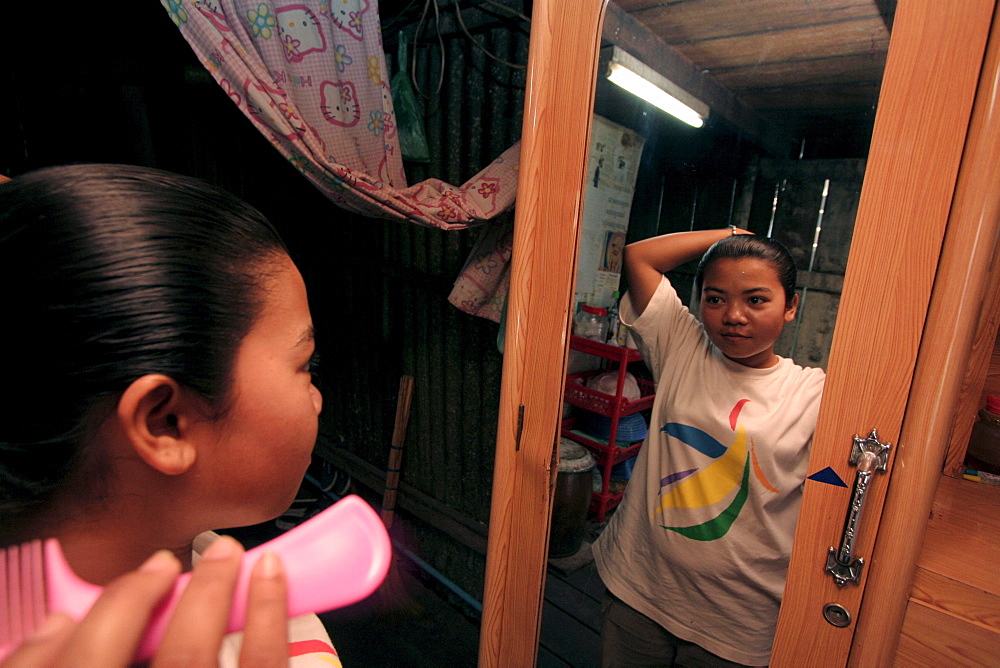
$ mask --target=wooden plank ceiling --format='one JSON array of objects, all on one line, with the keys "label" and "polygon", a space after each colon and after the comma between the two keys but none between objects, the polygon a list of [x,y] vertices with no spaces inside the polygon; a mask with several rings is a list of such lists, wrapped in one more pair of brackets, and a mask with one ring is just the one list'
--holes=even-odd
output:
[{"label": "wooden plank ceiling", "polygon": [[888,46],[895,0],[612,0],[618,7],[713,80],[794,139],[842,137],[860,132],[870,133]]}]

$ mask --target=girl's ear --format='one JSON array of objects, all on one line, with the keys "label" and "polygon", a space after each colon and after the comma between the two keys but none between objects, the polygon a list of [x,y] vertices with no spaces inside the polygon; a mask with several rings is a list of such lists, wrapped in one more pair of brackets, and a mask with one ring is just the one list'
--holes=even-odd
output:
[{"label": "girl's ear", "polygon": [[198,415],[195,397],[170,377],[160,374],[148,374],[132,382],[122,395],[117,405],[117,416],[122,430],[134,450],[150,467],[167,475],[179,475],[189,470],[194,463],[197,455],[197,446],[191,438],[191,425]]},{"label": "girl's ear", "polygon": [[799,296],[796,292],[786,307],[784,314],[784,321],[791,323],[795,318],[799,301]]}]

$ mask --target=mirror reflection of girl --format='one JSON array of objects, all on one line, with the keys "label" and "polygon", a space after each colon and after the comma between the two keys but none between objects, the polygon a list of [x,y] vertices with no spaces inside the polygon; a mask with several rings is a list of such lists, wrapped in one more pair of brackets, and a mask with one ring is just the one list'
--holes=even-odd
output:
[{"label": "mirror reflection of girl", "polygon": [[[652,422],[622,502],[593,548],[597,565],[607,589],[602,634],[602,666],[674,665],[766,665],[769,659],[825,376],[822,369],[804,368],[775,354],[774,346],[785,324],[794,321],[799,299],[794,290],[796,271],[791,255],[779,243],[734,229],[672,233],[628,245],[624,255],[629,287],[619,315],[630,328],[657,383]],[[701,323],[684,307],[664,273],[701,256],[696,277]]]},{"label": "mirror reflection of girl", "polygon": [[[9,391],[0,406],[0,547],[56,536],[71,567],[81,578],[103,586],[126,574],[128,583],[155,571],[159,585],[203,557],[169,627],[157,661],[191,665],[191,656],[234,664],[240,656],[240,634],[223,636],[230,590],[243,549],[233,539],[216,537],[209,530],[264,522],[282,513],[295,497],[315,443],[322,398],[312,382],[310,365],[315,347],[305,285],[276,231],[259,213],[235,197],[194,179],[137,167],[97,165],[45,168],[0,185],[0,285],[4,286],[5,325],[0,330],[0,375]],[[261,559],[251,591],[251,625],[262,596],[271,601],[266,631],[247,627],[242,662],[257,665],[286,661],[293,642],[310,640],[317,651],[295,659],[327,666],[340,664],[316,615],[287,619],[282,566],[274,555]],[[119,655],[130,658],[135,634],[108,638],[109,626],[84,621],[75,646],[90,645],[92,660],[118,642]],[[67,638],[73,626],[57,619],[55,626]]]}]

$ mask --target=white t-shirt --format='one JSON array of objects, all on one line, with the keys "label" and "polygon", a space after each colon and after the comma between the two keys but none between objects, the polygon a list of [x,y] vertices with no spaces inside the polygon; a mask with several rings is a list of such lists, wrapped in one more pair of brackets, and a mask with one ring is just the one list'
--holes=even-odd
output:
[{"label": "white t-shirt", "polygon": [[768,664],[783,590],[825,375],[822,369],[800,367],[785,357],[769,369],[750,368],[729,360],[710,342],[701,325],[681,302],[668,280],[664,277],[642,315],[637,318],[626,294],[621,310],[622,321],[630,326],[657,385],[649,433],[639,455],[623,500],[593,548],[602,581],[614,595],[676,635],[730,661],[751,665]]}]

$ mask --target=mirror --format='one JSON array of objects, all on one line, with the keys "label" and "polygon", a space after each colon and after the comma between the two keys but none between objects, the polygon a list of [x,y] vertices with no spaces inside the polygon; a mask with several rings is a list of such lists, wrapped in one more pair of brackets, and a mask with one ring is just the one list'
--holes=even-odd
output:
[{"label": "mirror", "polygon": [[[586,302],[608,308],[619,281],[602,267],[601,242],[612,234],[626,233],[629,242],[669,232],[723,228],[730,224],[779,240],[791,250],[798,269],[799,312],[776,345],[776,352],[804,366],[826,367],[865,167],[892,21],[892,6],[862,1],[850,6],[772,2],[755,5],[752,16],[735,10],[732,4],[701,0],[669,4],[626,0],[608,7],[597,76],[577,279],[571,310]],[[563,430],[563,435],[588,445],[598,461],[584,540],[578,553],[549,561],[539,657],[549,665],[596,665],[600,630],[600,602],[604,589],[589,553],[589,543],[604,528],[603,513],[619,503],[637,447],[624,442],[607,448],[576,428]],[[703,128],[691,128],[609,82],[604,75],[616,46],[712,108]],[[629,182],[606,185],[604,196],[592,195],[600,175],[608,171],[607,150],[607,135],[615,131],[625,145],[641,144],[641,159]],[[693,303],[693,262],[667,273],[683,302]],[[578,423],[593,417],[586,397],[567,390],[570,416]],[[601,475],[601,464],[609,458],[615,465],[610,477]],[[561,499],[557,490],[552,532],[556,534]],[[629,366],[639,379],[649,376],[641,362]],[[570,372],[582,370],[573,366],[580,351],[570,350]],[[613,199],[618,207],[590,206]],[[626,230],[620,210],[628,212]]]},{"label": "mirror", "polygon": [[[531,76],[535,92],[549,102],[550,116],[530,116],[540,129],[552,127],[558,140],[537,149],[553,157],[530,176],[544,185],[546,204],[531,212],[546,218],[531,232],[534,254],[522,253],[538,271],[552,272],[533,286],[515,286],[521,319],[512,318],[509,347],[525,340],[548,348],[521,361],[521,372],[505,357],[502,372],[512,385],[544,377],[548,385],[536,394],[524,389],[500,395],[495,383],[473,384],[442,397],[436,380],[416,389],[415,402],[428,402],[417,431],[467,437],[476,444],[469,468],[487,472],[481,477],[457,479],[437,473],[458,459],[408,444],[428,485],[421,512],[478,547],[461,546],[441,556],[437,566],[460,564],[459,570],[482,569],[486,517],[491,515],[490,559],[501,573],[485,600],[485,664],[493,656],[516,657],[538,637],[539,583],[546,572],[539,553],[548,535],[546,488],[551,487],[552,428],[561,413],[562,361],[575,261],[575,218],[580,202],[563,196],[577,187],[588,148],[571,146],[576,139],[585,140],[593,111],[647,134],[632,209],[631,234],[650,234],[691,221],[713,227],[741,217],[758,221],[754,207],[765,207],[775,183],[791,178],[776,165],[758,163],[752,191],[748,177],[754,140],[734,129],[716,142],[705,135],[659,135],[660,120],[629,102],[592,101],[603,5],[599,0],[554,3],[534,1],[533,32],[577,40],[579,49],[568,53],[537,47]],[[260,140],[215,88],[196,78],[199,66],[154,2],[132,10],[136,29],[111,40],[87,42],[76,26],[88,24],[82,9],[51,16],[47,25],[49,48],[40,50],[27,32],[5,52],[22,125],[9,133],[4,167],[26,168],[48,162],[95,159],[155,164],[209,178],[276,211],[280,203],[295,202],[295,222],[324,220],[333,210]],[[492,379],[501,374],[501,360],[491,349],[497,328],[483,321],[463,330],[441,296],[472,244],[474,233],[446,239],[441,233],[387,225],[361,226],[343,232],[302,224],[291,241],[309,257],[313,268],[306,277],[323,285],[312,292],[334,343],[343,345],[352,380],[372,391],[357,396],[335,389],[326,411],[348,425],[346,451],[372,446],[363,475],[377,488],[385,459],[378,449],[389,441],[400,361],[440,374],[437,380],[457,384],[438,362],[458,347],[466,353],[465,367],[487,360]],[[657,4],[632,2],[633,15],[609,7],[605,36],[651,63],[656,60],[625,40],[628,26]],[[473,396],[483,409],[472,421],[433,422],[430,409],[446,414],[448,402]],[[518,102],[479,107],[477,117],[520,126],[520,95],[512,95]],[[461,123],[442,118],[431,129],[437,142],[463,154]],[[444,331],[457,335],[426,354],[400,343],[427,340]],[[473,493],[472,522],[450,511],[466,497],[448,496],[463,486]],[[850,34],[844,15],[820,31],[815,43]],[[774,218],[806,211],[799,198],[781,194]],[[463,39],[465,54],[478,77],[493,66]],[[483,151],[494,156],[507,146],[495,123],[481,132],[493,143]],[[527,47],[519,38],[510,40],[501,55],[522,63]],[[795,233],[807,240],[818,211],[813,203]],[[709,5],[732,14],[730,2],[671,3],[677,11]],[[825,298],[824,283],[808,284],[810,309]],[[432,309],[437,329],[403,316]],[[854,1],[845,12],[876,12],[871,8],[893,3]],[[884,46],[871,30],[863,34],[876,61]],[[669,21],[680,32],[705,20],[691,16]],[[513,90],[524,85],[523,76],[511,76],[493,84]],[[804,159],[828,155],[815,142],[806,140]],[[426,49],[427,84],[436,81],[435,57]],[[819,88],[804,80],[793,92],[807,98]],[[447,177],[460,182],[463,155],[458,155]],[[556,618],[547,615],[541,620],[543,644]],[[834,273],[823,268],[825,248],[815,257],[815,273]],[[498,481],[493,481],[491,462],[496,437]],[[479,99],[462,100],[461,88],[454,88],[450,101],[480,103]],[[757,97],[773,103],[775,90],[761,89]],[[491,31],[494,24],[485,19],[476,35]],[[573,61],[573,75],[564,77],[563,62]],[[189,112],[179,113],[177,99],[187,99]],[[327,369],[336,366],[337,353],[325,357]],[[451,22],[444,34],[459,35],[460,27]],[[57,78],[37,76],[41,70],[62,72]],[[11,23],[29,25],[33,19],[26,14]],[[707,149],[709,158],[695,159],[696,149]],[[820,236],[824,245],[831,235],[828,223]],[[238,147],[223,166],[217,158]],[[348,306],[341,296],[351,292],[357,299]],[[426,446],[443,440],[421,435]],[[679,33],[678,43],[699,43]],[[540,288],[556,294],[546,303]],[[413,301],[410,290],[420,291],[422,302]],[[549,379],[546,366],[560,366]],[[462,51],[457,40],[448,53]],[[562,208],[548,207],[556,196]],[[378,275],[365,281],[362,271]]]}]

